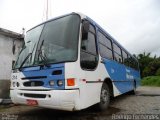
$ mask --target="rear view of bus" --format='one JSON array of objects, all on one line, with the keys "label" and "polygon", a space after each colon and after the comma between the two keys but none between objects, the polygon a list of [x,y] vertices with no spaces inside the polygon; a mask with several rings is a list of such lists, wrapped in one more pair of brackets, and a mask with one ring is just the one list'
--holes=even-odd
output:
[{"label": "rear view of bus", "polygon": [[[13,71],[11,78],[11,88],[10,92],[11,98],[13,102],[19,104],[23,104],[48,108],[64,110],[72,111],[75,110],[80,110],[88,107],[92,105],[97,104],[100,110],[106,109],[108,107],[111,96],[116,96],[135,89],[138,85],[140,77],[138,70],[134,70],[133,74],[129,72],[132,71],[127,68],[121,63],[124,67],[120,67],[118,72],[121,72],[120,68],[122,68],[124,72],[124,80],[118,82],[115,78],[114,81],[112,75],[117,67],[110,66],[113,64],[108,64],[106,59],[100,54],[100,46],[99,39],[97,34],[98,32],[99,26],[94,23],[91,19],[84,15],[75,13],[73,13],[53,19],[40,24],[28,31],[25,37],[25,43],[18,57],[15,65]],[[125,91],[121,92],[120,86],[124,86],[122,82],[126,80],[127,78],[127,85]],[[117,63],[114,59],[109,61]]]}]

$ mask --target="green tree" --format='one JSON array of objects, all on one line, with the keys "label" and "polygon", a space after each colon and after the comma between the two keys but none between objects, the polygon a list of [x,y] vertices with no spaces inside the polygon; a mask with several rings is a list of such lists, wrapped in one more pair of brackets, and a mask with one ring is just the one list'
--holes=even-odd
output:
[{"label": "green tree", "polygon": [[150,65],[148,65],[150,69],[150,74],[152,75],[156,75],[157,70],[160,68],[160,58],[156,58],[158,59],[155,59],[148,64]]},{"label": "green tree", "polygon": [[156,75],[159,76],[160,76],[160,68],[156,71]]},{"label": "green tree", "polygon": [[[150,54],[151,53],[144,53],[146,52],[143,53],[138,55],[137,58],[139,62],[140,72],[142,77],[144,77],[149,74],[147,73],[150,72],[149,68],[146,67],[148,66],[150,62],[154,60],[155,59],[151,57]],[[155,56],[155,58],[156,58],[156,57]],[[145,70],[145,71],[144,72],[144,70]]]}]

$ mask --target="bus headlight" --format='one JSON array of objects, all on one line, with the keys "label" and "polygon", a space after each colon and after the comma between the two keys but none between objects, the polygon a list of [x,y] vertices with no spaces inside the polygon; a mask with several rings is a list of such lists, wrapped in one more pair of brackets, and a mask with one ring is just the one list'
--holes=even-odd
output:
[{"label": "bus headlight", "polygon": [[62,80],[58,80],[57,83],[58,86],[62,86],[63,85],[63,81]]},{"label": "bus headlight", "polygon": [[16,83],[17,87],[21,86],[20,85],[19,82]]},{"label": "bus headlight", "polygon": [[50,82],[49,80],[49,85],[52,86],[54,86],[54,81],[52,79]]},{"label": "bus headlight", "polygon": [[16,82],[14,82],[12,83],[13,87],[16,87]]}]

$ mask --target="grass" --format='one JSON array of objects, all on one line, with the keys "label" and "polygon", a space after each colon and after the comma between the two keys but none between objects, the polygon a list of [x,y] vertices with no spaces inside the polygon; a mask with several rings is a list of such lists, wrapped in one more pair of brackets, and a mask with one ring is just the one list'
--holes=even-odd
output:
[{"label": "grass", "polygon": [[156,86],[160,87],[160,76],[147,76],[149,77],[144,77],[141,82],[141,85],[144,86]]}]

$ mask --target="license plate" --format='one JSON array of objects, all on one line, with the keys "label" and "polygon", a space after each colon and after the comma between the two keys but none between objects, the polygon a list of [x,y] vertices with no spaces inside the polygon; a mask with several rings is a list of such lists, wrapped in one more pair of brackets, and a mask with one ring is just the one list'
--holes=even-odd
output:
[{"label": "license plate", "polygon": [[29,100],[28,98],[27,103],[27,105],[33,106],[38,105],[38,104],[37,100]]}]

